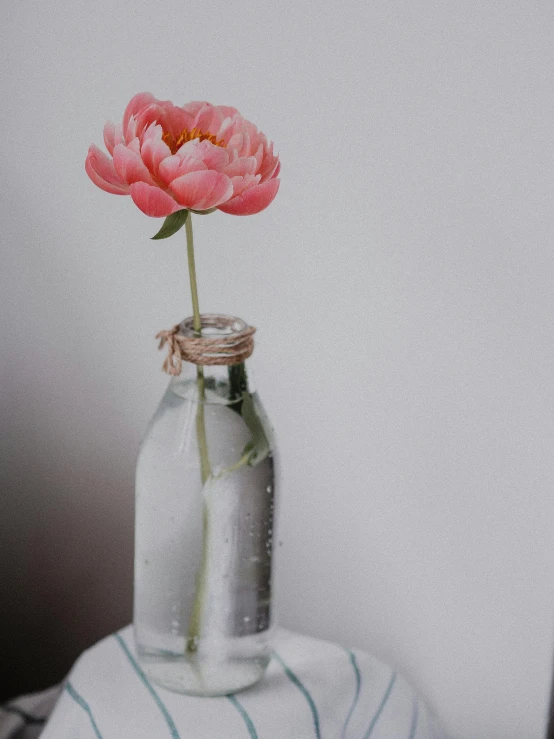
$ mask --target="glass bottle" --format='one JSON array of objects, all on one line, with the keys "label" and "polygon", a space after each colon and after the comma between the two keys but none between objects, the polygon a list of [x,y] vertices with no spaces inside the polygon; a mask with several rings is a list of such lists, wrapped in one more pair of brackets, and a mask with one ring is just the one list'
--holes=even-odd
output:
[{"label": "glass bottle", "polygon": [[[252,382],[246,363],[198,367],[185,361],[180,375],[172,378],[142,441],[137,462],[136,485],[134,628],[139,660],[145,673],[156,683],[173,690],[193,695],[225,695],[248,687],[261,679],[269,661],[272,630],[271,586],[275,488],[273,433]],[[203,331],[201,336],[238,333],[247,326],[238,319],[228,328]],[[181,334],[195,337],[190,318],[179,326]]]}]

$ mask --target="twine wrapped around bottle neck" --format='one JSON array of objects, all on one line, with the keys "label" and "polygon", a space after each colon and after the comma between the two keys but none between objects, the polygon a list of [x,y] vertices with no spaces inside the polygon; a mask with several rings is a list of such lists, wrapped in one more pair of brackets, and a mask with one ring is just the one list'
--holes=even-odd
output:
[{"label": "twine wrapped around bottle neck", "polygon": [[250,357],[254,348],[253,334],[257,330],[238,318],[219,314],[204,314],[200,315],[202,330],[207,330],[207,335],[198,336],[195,330],[192,317],[186,319],[169,330],[161,331],[155,337],[160,340],[159,350],[168,344],[168,354],[163,365],[163,370],[174,377],[181,374],[183,360],[200,366],[217,365],[232,365],[240,363]]}]

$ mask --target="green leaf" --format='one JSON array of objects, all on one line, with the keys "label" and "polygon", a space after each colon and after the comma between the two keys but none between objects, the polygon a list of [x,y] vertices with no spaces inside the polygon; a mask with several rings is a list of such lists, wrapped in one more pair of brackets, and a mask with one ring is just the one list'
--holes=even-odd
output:
[{"label": "green leaf", "polygon": [[161,228],[152,238],[152,240],[158,240],[168,238],[177,232],[186,222],[189,212],[187,209],[182,209],[166,217]]},{"label": "green leaf", "polygon": [[251,440],[246,444],[243,450],[242,455],[248,454],[248,465],[252,467],[264,460],[269,454],[271,450],[270,443],[265,430],[261,417],[260,410],[256,405],[251,395],[247,392],[243,392],[241,414],[252,436]]}]

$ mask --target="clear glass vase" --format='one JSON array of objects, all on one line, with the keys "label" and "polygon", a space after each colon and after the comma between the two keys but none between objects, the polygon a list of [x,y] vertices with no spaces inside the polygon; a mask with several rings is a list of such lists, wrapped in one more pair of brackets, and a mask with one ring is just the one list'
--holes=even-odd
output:
[{"label": "clear glass vase", "polygon": [[[172,378],[140,446],[136,475],[136,509],[134,627],[139,659],[144,672],[155,682],[175,691],[195,695],[224,695],[243,689],[260,680],[269,661],[272,629],[271,587],[275,486],[273,433],[253,385],[245,362],[228,366],[196,366],[185,361],[180,375]],[[180,325],[183,333],[191,330],[184,323]],[[236,324],[227,333],[241,328]]]}]

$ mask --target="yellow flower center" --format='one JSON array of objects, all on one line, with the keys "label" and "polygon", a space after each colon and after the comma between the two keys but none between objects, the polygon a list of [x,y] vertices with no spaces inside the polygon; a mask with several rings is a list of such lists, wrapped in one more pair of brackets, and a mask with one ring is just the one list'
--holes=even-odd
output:
[{"label": "yellow flower center", "polygon": [[193,128],[192,130],[184,129],[176,140],[170,132],[163,132],[162,139],[170,149],[174,155],[180,147],[187,142],[196,139],[202,141],[206,140],[217,146],[225,147],[225,143],[219,140],[212,134],[204,132],[197,128]]}]

